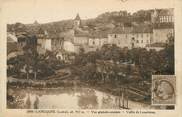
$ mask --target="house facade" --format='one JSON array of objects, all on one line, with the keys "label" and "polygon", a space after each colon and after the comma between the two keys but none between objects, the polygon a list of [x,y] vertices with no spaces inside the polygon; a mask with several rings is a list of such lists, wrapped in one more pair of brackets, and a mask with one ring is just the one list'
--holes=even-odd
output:
[{"label": "house facade", "polygon": [[156,9],[151,13],[151,17],[152,23],[174,23],[174,9],[172,8],[168,8],[170,9]]},{"label": "house facade", "polygon": [[88,45],[88,37],[86,36],[80,36],[76,35],[74,38],[74,42],[73,40],[74,44],[79,45]]},{"label": "house facade", "polygon": [[153,40],[154,42],[152,43],[166,43],[168,39],[168,37],[173,36],[174,38],[174,28],[154,28],[153,31]]},{"label": "house facade", "polygon": [[132,47],[136,47],[145,48],[146,46],[151,44],[152,42],[153,44],[153,35],[152,28],[150,26],[140,25],[142,26],[134,27],[134,28],[132,32],[132,36],[131,39],[132,43]]},{"label": "house facade", "polygon": [[173,36],[174,38],[174,9],[172,8],[168,8],[170,9],[156,9],[151,13],[151,17],[153,25],[153,43],[166,43],[166,42],[168,38],[168,37]]},{"label": "house facade", "polygon": [[117,46],[122,48],[127,47],[131,48],[131,40],[130,37],[131,39],[131,34],[127,33],[123,34],[125,33],[122,34],[121,32],[121,34],[117,33],[118,34],[114,33],[111,33],[113,34],[108,34],[108,42],[109,44],[113,44],[117,45]]},{"label": "house facade", "polygon": [[108,43],[108,39],[103,37],[104,38],[98,38],[100,37],[96,38],[89,38],[88,45],[90,47],[92,47],[101,48],[103,45]]},{"label": "house facade", "polygon": [[[136,23],[131,26],[125,27],[127,26],[122,25],[115,27],[112,28],[112,30],[107,32],[106,36],[104,36],[102,31],[98,32],[100,30],[94,29],[90,31],[89,31],[80,26],[81,24],[81,20],[79,15],[78,13],[76,17],[73,21],[74,27],[66,32],[62,32],[59,36],[55,37],[50,37],[46,31],[39,31],[42,32],[38,34],[38,42],[39,48],[37,49],[41,52],[39,53],[44,53],[46,50],[60,52],[66,48],[66,50],[70,50],[71,47],[71,52],[75,53],[79,53],[80,49],[84,48],[85,52],[94,51],[101,48],[104,44],[114,44],[121,48],[125,48],[126,47],[130,49],[133,48],[145,48],[149,47],[149,45],[156,43],[166,43],[168,37],[173,36],[174,36],[174,19],[173,10],[175,9],[156,9],[151,11],[151,17],[152,23],[144,23],[142,24]],[[128,15],[124,12],[121,12],[121,14],[115,14],[118,15]]]},{"label": "house facade", "polygon": [[47,32],[48,31],[42,30],[44,29],[39,29],[39,31],[37,35],[37,51],[39,54],[43,54],[47,51],[52,51],[52,44],[51,46],[52,40],[49,36]]},{"label": "house facade", "polygon": [[131,41],[132,31],[132,27],[118,27],[114,29],[113,29],[112,33],[108,34],[108,44],[113,44],[117,45],[117,46],[122,48],[126,47],[131,48]]},{"label": "house facade", "polygon": [[50,39],[52,39],[51,43],[52,47],[52,51],[57,51],[62,49],[63,47],[63,43],[64,43],[63,39],[57,37],[53,37]]},{"label": "house facade", "polygon": [[152,37],[153,37],[152,33],[152,29],[150,27],[146,26],[140,26],[136,27],[132,27],[128,28],[120,27],[116,28],[112,33],[108,34],[108,43],[110,44],[114,44],[118,46],[119,47],[123,48],[125,47],[130,48],[139,47],[143,48],[147,46],[148,44],[152,43]]}]

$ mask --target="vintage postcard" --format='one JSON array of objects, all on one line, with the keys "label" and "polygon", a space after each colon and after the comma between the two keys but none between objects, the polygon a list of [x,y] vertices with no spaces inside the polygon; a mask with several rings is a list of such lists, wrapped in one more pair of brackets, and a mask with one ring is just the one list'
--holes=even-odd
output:
[{"label": "vintage postcard", "polygon": [[182,6],[180,6],[181,0],[25,0],[2,0],[0,8],[1,39],[0,43],[2,52],[0,65],[1,85],[1,93],[2,117],[50,116],[134,116],[170,116],[181,117],[182,115],[178,112],[181,108],[181,76],[182,71],[181,56],[181,26]]}]

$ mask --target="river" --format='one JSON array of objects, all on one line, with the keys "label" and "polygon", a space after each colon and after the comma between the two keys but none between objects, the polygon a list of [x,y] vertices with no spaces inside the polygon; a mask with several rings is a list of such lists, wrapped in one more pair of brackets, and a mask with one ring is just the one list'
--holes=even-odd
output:
[{"label": "river", "polygon": [[[119,109],[119,102],[121,106],[122,104],[121,98],[118,97],[107,93],[96,90],[91,88],[80,87],[78,88],[68,88],[48,89],[14,89],[10,88],[8,89],[8,93],[13,96],[14,96],[15,100],[16,101],[10,102],[8,100],[8,108],[14,108],[19,109],[17,108],[22,108],[27,109],[25,108],[32,109]],[[149,105],[128,100],[128,107],[131,109],[149,109],[152,107]],[[125,104],[126,106],[126,101]]]}]

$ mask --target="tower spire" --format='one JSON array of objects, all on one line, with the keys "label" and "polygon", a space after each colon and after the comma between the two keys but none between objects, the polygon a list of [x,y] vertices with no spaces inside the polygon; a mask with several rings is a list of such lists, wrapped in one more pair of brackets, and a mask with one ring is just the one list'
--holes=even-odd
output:
[{"label": "tower spire", "polygon": [[78,12],[74,20],[74,27],[76,28],[80,27],[81,21],[81,19]]},{"label": "tower spire", "polygon": [[80,15],[79,17],[79,13],[77,13],[75,20],[81,20]]}]

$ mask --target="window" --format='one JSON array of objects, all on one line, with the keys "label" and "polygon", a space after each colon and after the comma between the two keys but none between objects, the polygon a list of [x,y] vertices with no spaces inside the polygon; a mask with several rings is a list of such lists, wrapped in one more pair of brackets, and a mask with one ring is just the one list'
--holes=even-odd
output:
[{"label": "window", "polygon": [[149,43],[152,43],[152,39],[151,38]]},{"label": "window", "polygon": [[161,18],[161,22],[163,22],[163,15]]},{"label": "window", "polygon": [[160,22],[162,22],[162,18],[160,16]]},{"label": "window", "polygon": [[172,22],[172,16],[169,16],[169,22]]},{"label": "window", "polygon": [[166,22],[169,22],[169,16],[166,16]]},{"label": "window", "polygon": [[118,41],[119,46],[120,45],[120,41]]},{"label": "window", "polygon": [[164,22],[164,17],[162,15],[160,18],[160,22]]},{"label": "window", "polygon": [[115,33],[114,37],[117,38],[117,35]]},{"label": "window", "polygon": [[95,41],[93,41],[93,45],[95,45]]},{"label": "window", "polygon": [[164,15],[164,22],[166,22],[166,17]]},{"label": "window", "polygon": [[138,38],[138,34],[136,34],[137,39]]},{"label": "window", "polygon": [[141,40],[141,43],[143,43],[143,40]]},{"label": "window", "polygon": [[136,43],[139,43],[139,40],[136,40]]}]

